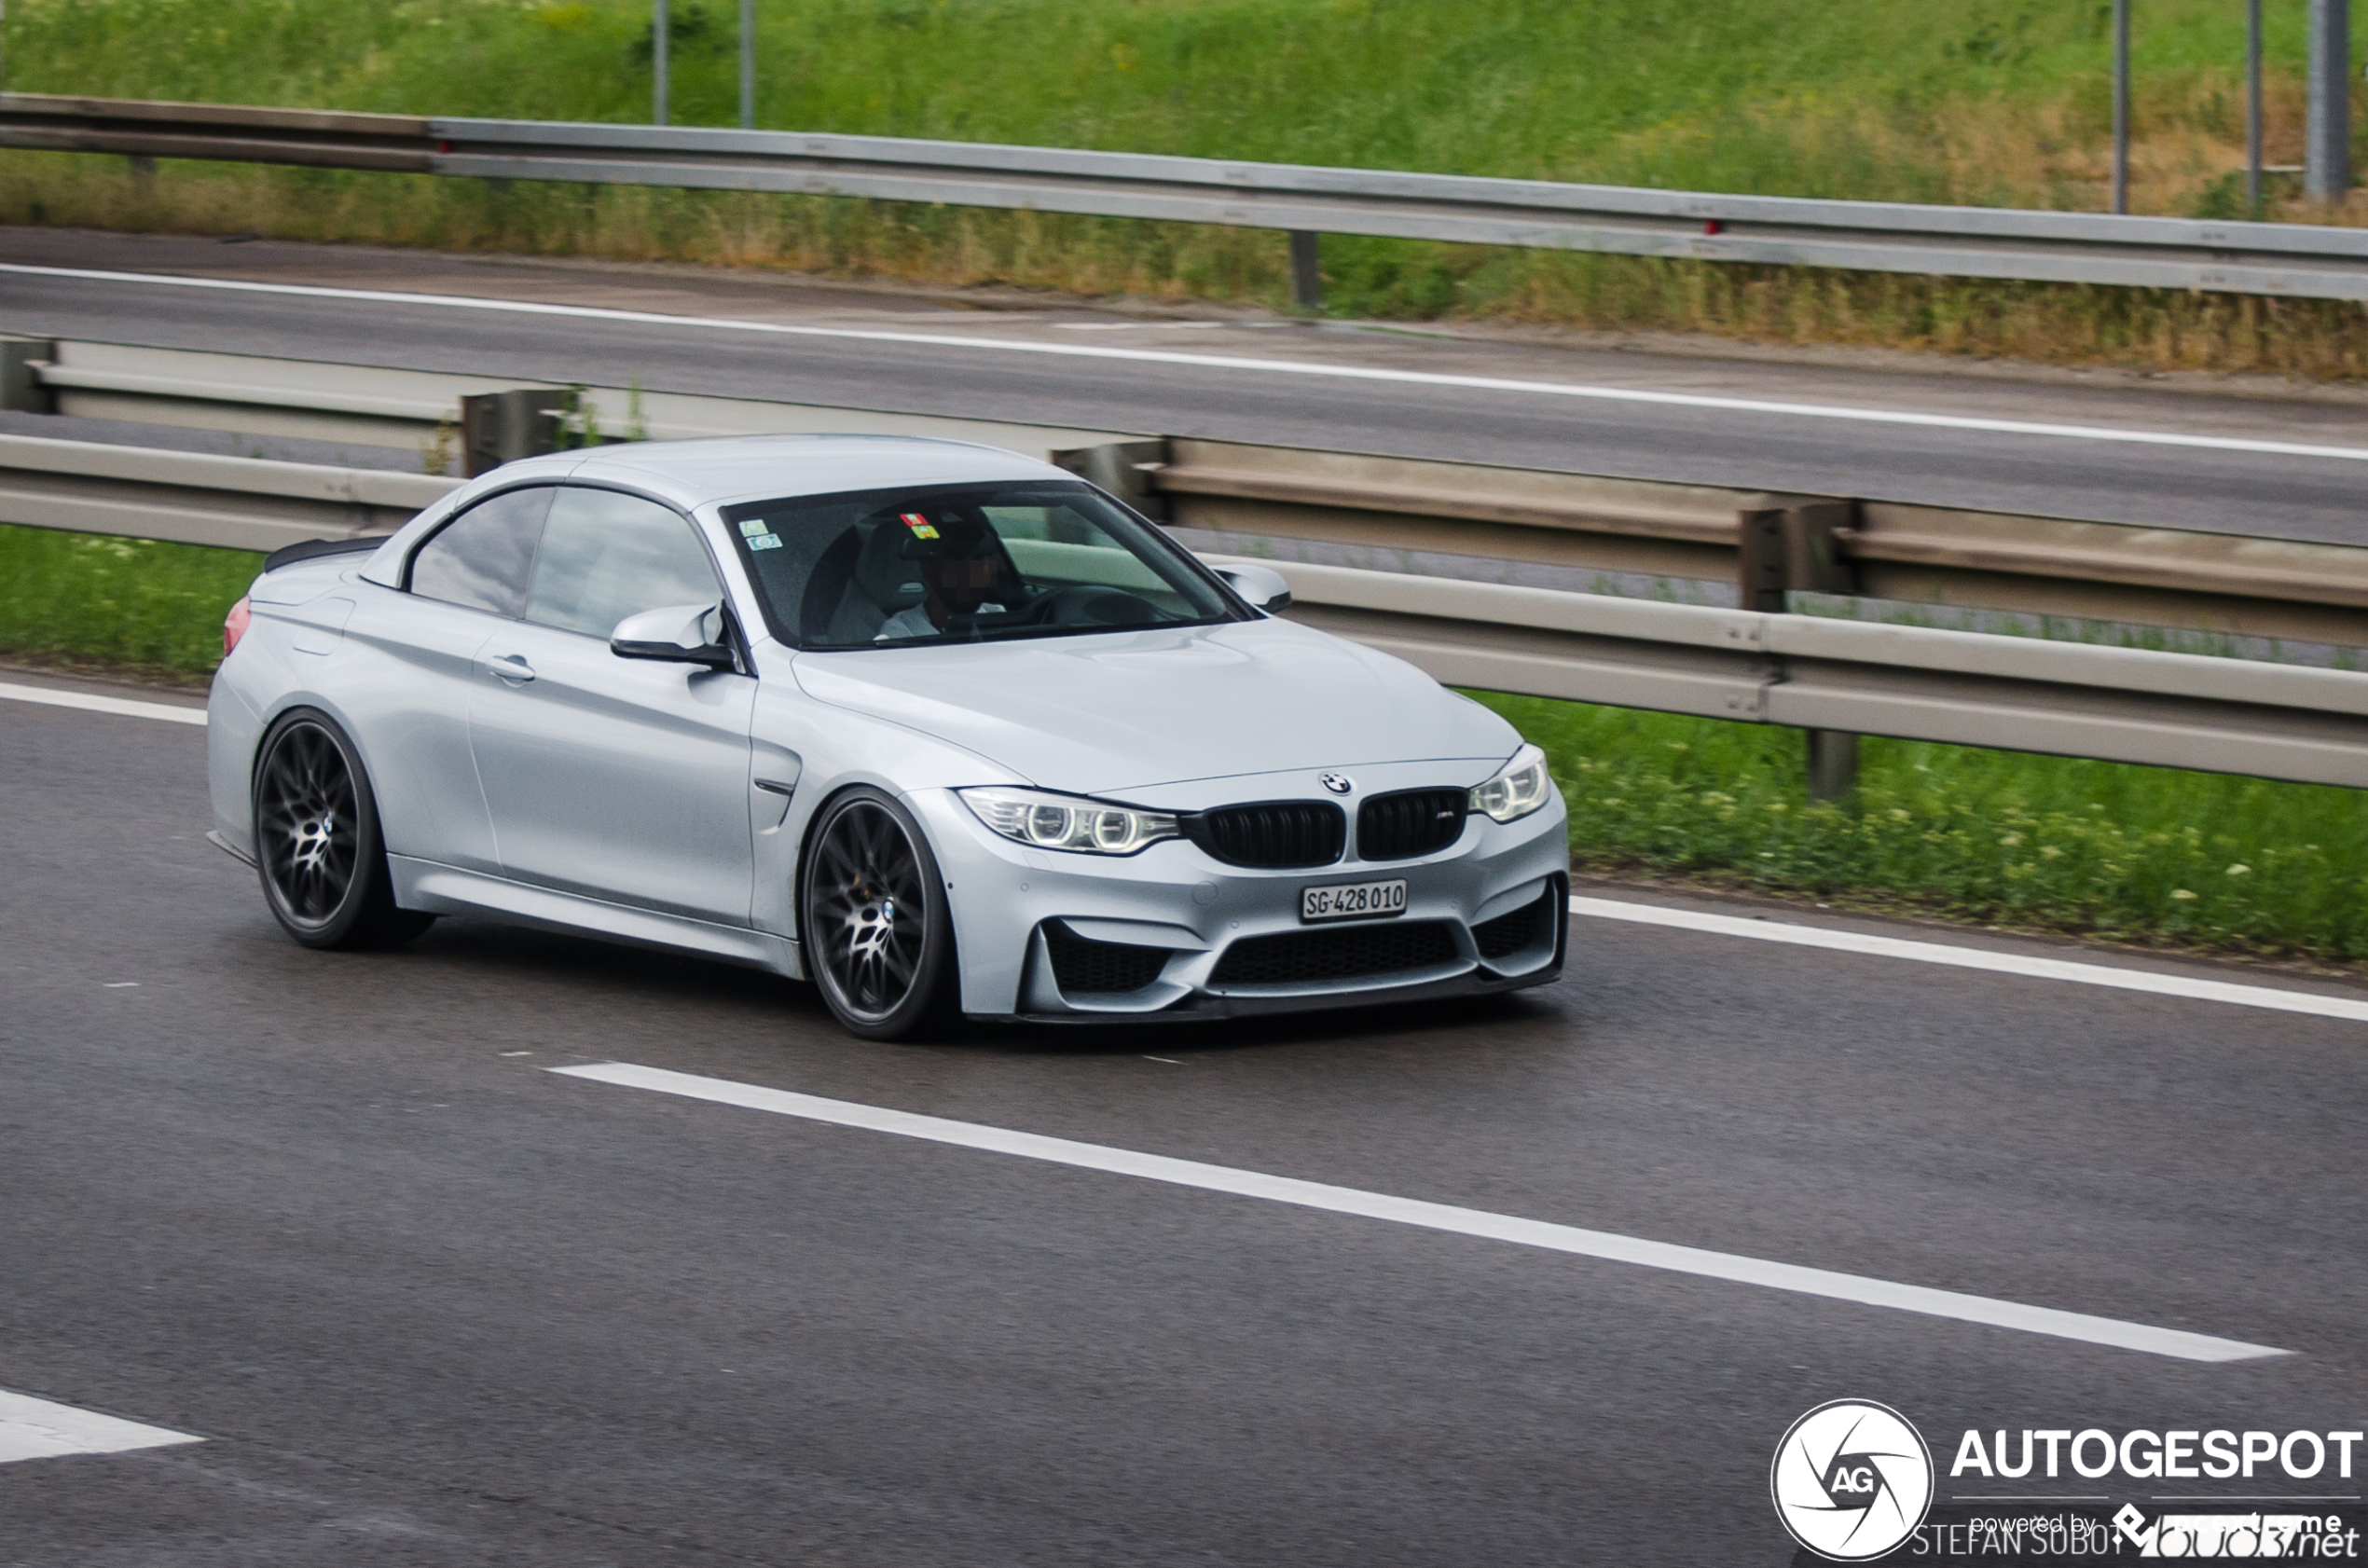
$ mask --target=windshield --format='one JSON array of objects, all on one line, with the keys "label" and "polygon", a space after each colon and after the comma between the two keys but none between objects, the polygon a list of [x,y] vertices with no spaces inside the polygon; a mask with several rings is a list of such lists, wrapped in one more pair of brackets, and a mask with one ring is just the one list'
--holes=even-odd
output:
[{"label": "windshield", "polygon": [[752,571],[776,637],[805,648],[855,648],[1057,636],[1234,619],[1242,612],[1200,568],[1166,539],[1083,484],[1053,482],[903,488],[735,505],[722,513]]}]

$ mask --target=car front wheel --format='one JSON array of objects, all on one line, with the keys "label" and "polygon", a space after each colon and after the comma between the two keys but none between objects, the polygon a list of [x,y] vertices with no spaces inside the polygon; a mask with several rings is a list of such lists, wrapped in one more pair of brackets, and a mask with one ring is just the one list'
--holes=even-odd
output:
[{"label": "car front wheel", "polygon": [[814,828],[803,885],[799,927],[805,965],[834,1017],[852,1033],[866,1038],[890,1040],[913,1038],[944,1023],[955,1008],[956,974],[952,925],[942,876],[919,826],[899,802],[866,786],[840,795],[824,807]]}]

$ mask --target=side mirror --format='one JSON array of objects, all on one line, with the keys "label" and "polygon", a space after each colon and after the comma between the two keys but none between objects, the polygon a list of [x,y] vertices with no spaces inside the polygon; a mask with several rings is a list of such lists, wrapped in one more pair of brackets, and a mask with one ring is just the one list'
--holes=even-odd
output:
[{"label": "side mirror", "polygon": [[717,670],[733,670],[737,663],[732,648],[723,640],[723,619],[721,605],[663,607],[640,612],[618,623],[609,642],[613,654],[623,658],[693,664]]},{"label": "side mirror", "polygon": [[1293,600],[1288,583],[1281,574],[1268,568],[1242,563],[1229,563],[1211,568],[1218,576],[1226,581],[1242,598],[1255,608],[1271,612],[1289,607]]}]

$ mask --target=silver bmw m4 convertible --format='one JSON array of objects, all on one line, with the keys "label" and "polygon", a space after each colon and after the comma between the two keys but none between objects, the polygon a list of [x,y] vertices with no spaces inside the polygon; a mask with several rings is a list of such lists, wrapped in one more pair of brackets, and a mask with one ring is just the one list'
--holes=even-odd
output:
[{"label": "silver bmw m4 convertible", "polygon": [[1054,467],[984,446],[896,437],[782,436],[613,447],[515,461],[461,488],[383,541],[300,544],[275,554],[230,617],[209,710],[213,840],[256,866],[269,909],[295,941],[322,949],[400,943],[444,914],[465,914],[733,960],[814,983],[835,1017],[858,1036],[902,1038],[957,1016],[1067,1022],[1187,1019],[1488,993],[1549,983],[1561,972],[1568,915],[1564,809],[1540,755],[1500,718],[1399,660],[1271,614],[1289,601],[1281,577],[1256,565],[1205,564],[1122,502]]}]

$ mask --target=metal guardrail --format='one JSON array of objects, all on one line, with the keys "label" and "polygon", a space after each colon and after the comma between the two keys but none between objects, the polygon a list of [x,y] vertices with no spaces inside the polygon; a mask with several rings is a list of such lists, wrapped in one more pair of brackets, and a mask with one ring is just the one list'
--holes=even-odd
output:
[{"label": "metal guardrail", "polygon": [[[805,432],[877,432],[975,440],[1057,461],[1173,526],[1222,536],[1291,540],[1728,584],[1745,609],[1783,611],[1789,593],[1810,592],[2368,648],[2368,547],[1942,507],[1874,499],[1808,495],[1472,464],[611,388],[585,388],[580,403],[605,432],[664,438]],[[462,376],[99,343],[0,337],[0,380],[11,407],[271,435],[416,448],[448,437],[457,466],[468,409],[512,400],[521,417],[540,414],[546,441],[561,387]],[[466,465],[541,448],[525,442]]]},{"label": "metal guardrail", "polygon": [[1054,456],[1174,527],[1733,584],[1742,608],[1781,612],[1792,592],[1822,593],[2368,648],[2368,547],[1952,508],[1879,500],[1793,494],[1178,438]]},{"label": "metal guardrail", "polygon": [[[1449,684],[1806,728],[1813,736],[1870,734],[2368,788],[2368,673],[1903,626],[1780,612],[1714,608],[1269,560],[1292,585],[1294,617],[1404,657]],[[385,532],[451,489],[455,479],[0,435],[0,521],[264,550],[306,538]]]},{"label": "metal guardrail", "polygon": [[[553,383],[98,342],[0,336],[0,406],[13,410],[430,452],[441,446],[451,465],[468,474],[549,446],[563,402],[576,394],[571,416],[581,433],[585,419],[608,436],[663,439],[806,432],[912,434],[980,441],[1042,457],[1056,449],[1128,439],[1122,433],[613,388],[571,388]],[[470,414],[505,398],[508,412],[541,420],[512,442],[480,438]]]},{"label": "metal guardrail", "polygon": [[1448,684],[1741,721],[2360,787],[2368,786],[2368,674],[1795,614],[1754,612],[1265,560],[1292,585],[1292,617],[1408,659]]},{"label": "metal guardrail", "polygon": [[389,532],[462,482],[457,479],[26,436],[0,435],[0,522],[260,551],[310,539]]},{"label": "metal guardrail", "polygon": [[461,176],[763,191],[1067,213],[1244,227],[1757,264],[2341,299],[2368,299],[2368,231],[2341,227],[1748,196],[851,135],[352,114],[0,93],[0,146]]}]

